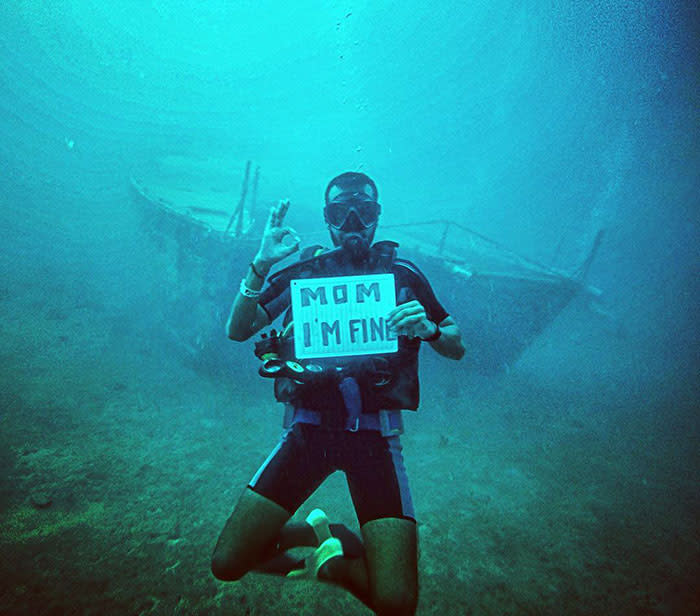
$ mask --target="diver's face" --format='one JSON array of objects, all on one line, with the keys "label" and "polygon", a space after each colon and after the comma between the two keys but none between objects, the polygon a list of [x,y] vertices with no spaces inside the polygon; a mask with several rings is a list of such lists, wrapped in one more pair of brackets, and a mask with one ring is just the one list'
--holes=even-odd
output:
[{"label": "diver's face", "polygon": [[347,250],[354,259],[359,259],[367,255],[376,230],[380,208],[379,204],[371,200],[354,195],[350,199],[330,201],[324,211],[324,216],[329,228],[332,240],[335,246],[341,246]]}]

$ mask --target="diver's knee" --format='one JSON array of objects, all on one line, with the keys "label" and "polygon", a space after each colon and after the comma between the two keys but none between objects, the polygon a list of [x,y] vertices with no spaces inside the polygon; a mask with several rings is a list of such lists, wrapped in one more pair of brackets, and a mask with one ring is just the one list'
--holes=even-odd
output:
[{"label": "diver's knee", "polygon": [[215,553],[212,558],[211,563],[211,569],[212,573],[218,580],[231,582],[241,579],[247,572],[247,570],[239,565],[235,560],[228,558],[217,553]]}]

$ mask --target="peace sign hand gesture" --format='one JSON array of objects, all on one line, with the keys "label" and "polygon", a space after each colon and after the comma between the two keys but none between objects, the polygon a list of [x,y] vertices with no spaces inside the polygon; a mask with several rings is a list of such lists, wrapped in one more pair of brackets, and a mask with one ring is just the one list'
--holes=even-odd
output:
[{"label": "peace sign hand gesture", "polygon": [[299,249],[300,238],[292,227],[282,225],[290,204],[288,198],[271,207],[264,231],[259,250],[255,258],[256,262],[268,268]]}]

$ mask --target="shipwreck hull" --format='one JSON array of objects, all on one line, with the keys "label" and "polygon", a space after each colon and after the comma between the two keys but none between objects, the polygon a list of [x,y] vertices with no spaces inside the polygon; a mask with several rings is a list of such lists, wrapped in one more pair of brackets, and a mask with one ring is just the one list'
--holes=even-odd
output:
[{"label": "shipwreck hull", "polygon": [[474,309],[459,316],[459,322],[463,332],[465,343],[472,353],[465,360],[471,368],[480,374],[490,374],[508,370],[519,358],[525,349],[545,330],[567,305],[578,291],[578,286],[567,281],[544,283],[525,279],[507,280],[480,279],[478,277],[471,281],[465,294]]},{"label": "shipwreck hull", "polygon": [[[436,293],[460,326],[468,352],[462,365],[467,371],[489,375],[509,370],[525,350],[552,322],[578,292],[591,290],[583,284],[583,275],[569,276],[520,256],[477,233],[443,221],[414,225],[407,233],[406,225],[383,227],[383,237],[399,241],[399,256],[413,260],[428,277]],[[192,362],[209,370],[231,372],[232,346],[224,334],[224,325],[244,267],[258,246],[263,224],[250,216],[231,225],[230,212],[236,200],[234,192],[204,199],[194,190],[176,191],[160,182],[134,177],[131,182],[132,197],[141,210],[144,225],[170,266],[167,277],[168,293],[164,314],[169,341]],[[426,224],[445,225],[437,245],[426,244],[420,237],[432,236],[419,230]],[[453,237],[451,246],[446,240],[448,229]]]},{"label": "shipwreck hull", "polygon": [[495,374],[510,370],[528,346],[549,326],[580,290],[580,285],[570,279],[538,279],[474,273],[468,277],[447,273],[437,264],[426,266],[422,261],[422,268],[431,281],[439,297],[449,310],[461,329],[467,353],[463,361],[467,370],[484,375]]},{"label": "shipwreck hull", "polygon": [[[431,221],[413,225],[397,225],[395,229],[385,229],[385,235],[395,237],[401,246],[399,254],[416,262],[429,279],[436,293],[459,325],[467,351],[463,361],[467,371],[485,375],[492,375],[508,371],[532,342],[549,326],[578,292],[598,292],[584,285],[585,269],[580,269],[574,277],[520,255],[481,234],[450,221]],[[433,244],[426,244],[423,237],[435,237],[439,240]],[[592,253],[583,264],[589,264]]]}]

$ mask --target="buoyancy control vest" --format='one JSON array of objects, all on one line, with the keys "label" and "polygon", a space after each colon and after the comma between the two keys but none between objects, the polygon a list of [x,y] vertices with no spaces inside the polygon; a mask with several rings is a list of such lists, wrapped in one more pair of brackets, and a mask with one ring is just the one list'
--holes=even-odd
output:
[{"label": "buoyancy control vest", "polygon": [[[363,413],[375,413],[380,410],[417,409],[419,400],[418,367],[418,352],[421,340],[398,336],[398,352],[347,358],[341,357],[321,360],[299,361],[294,357],[293,326],[293,313],[290,305],[284,315],[282,333],[271,332],[256,344],[256,354],[259,358],[268,357],[268,364],[263,363],[260,374],[275,377],[275,395],[277,400],[294,406],[324,413],[330,408],[342,408],[344,404],[339,385],[346,377],[352,377],[358,383]],[[270,276],[265,296],[276,297],[286,292],[292,279],[383,273],[393,273],[395,277],[397,304],[416,298],[414,286],[424,277],[411,262],[396,258],[397,242],[381,241],[372,245],[366,260],[359,265],[351,262],[341,248],[327,251],[320,246],[312,246],[302,251],[298,262]],[[265,365],[275,369],[265,374]],[[270,363],[270,357],[276,358]]]}]

